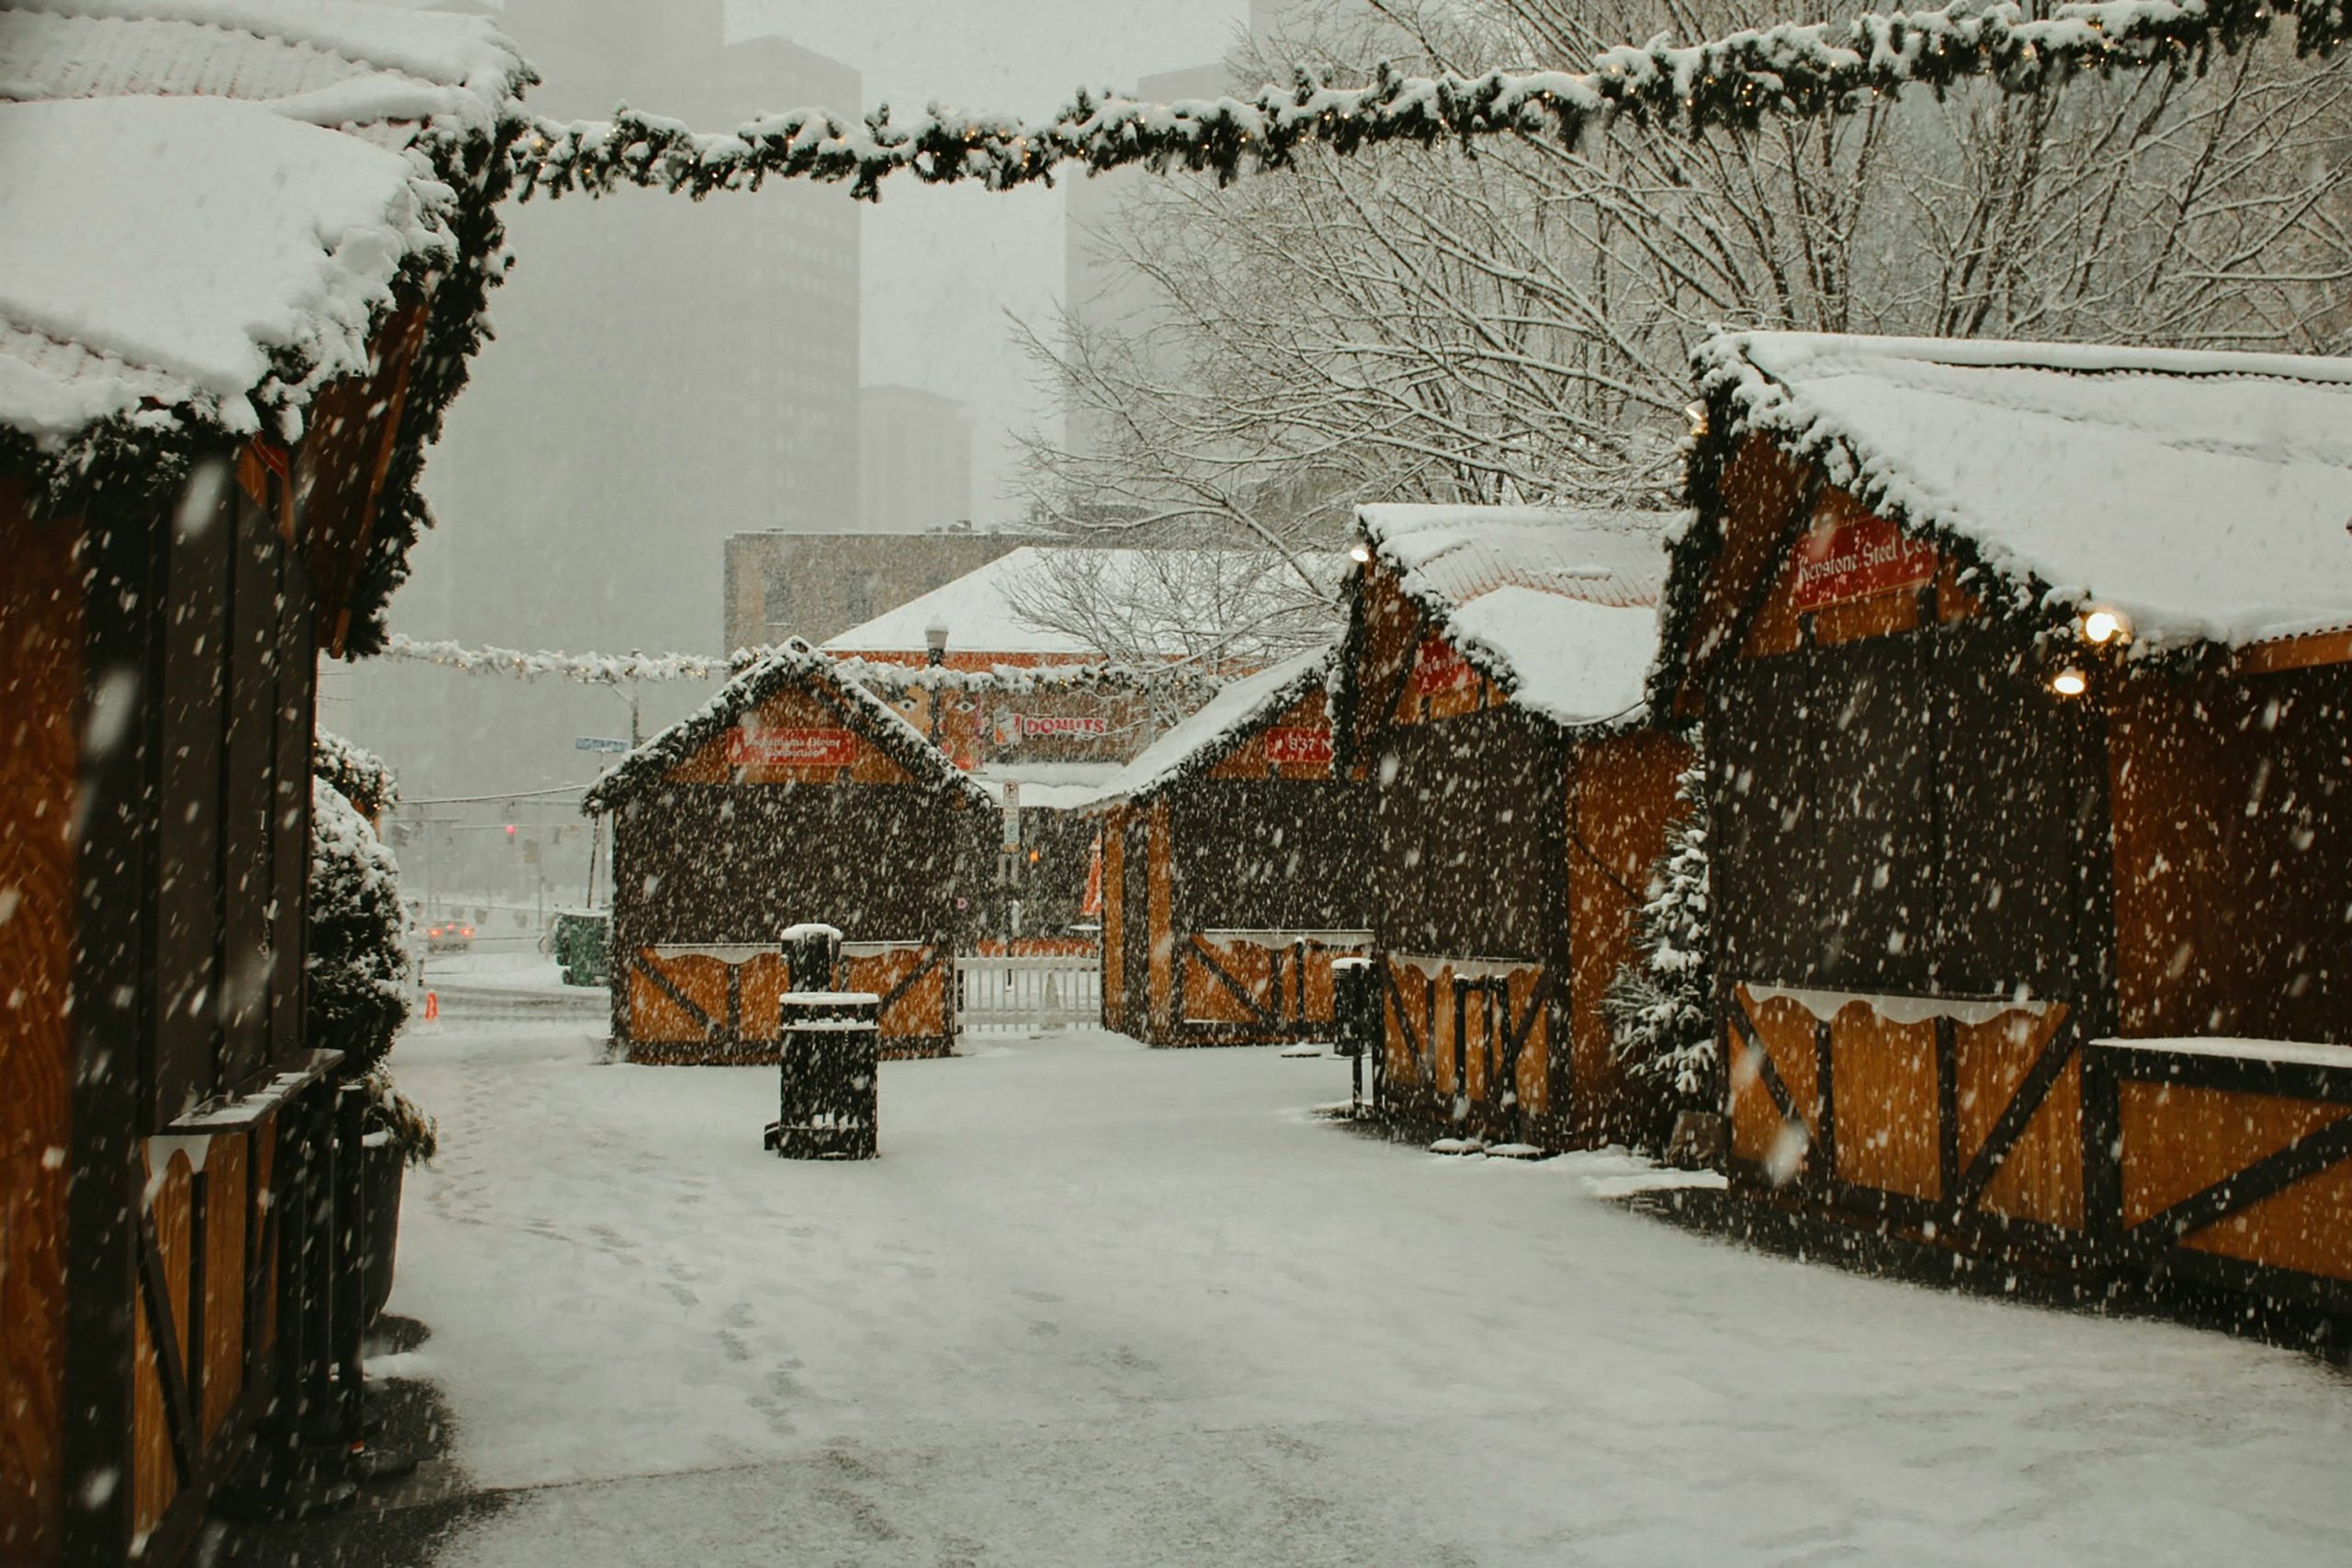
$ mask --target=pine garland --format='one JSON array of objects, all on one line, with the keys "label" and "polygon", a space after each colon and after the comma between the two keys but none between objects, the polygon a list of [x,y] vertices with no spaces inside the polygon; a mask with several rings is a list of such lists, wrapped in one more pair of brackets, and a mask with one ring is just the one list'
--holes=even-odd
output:
[{"label": "pine garland", "polygon": [[899,125],[885,106],[854,127],[818,108],[763,115],[726,134],[696,133],[680,121],[621,107],[610,122],[542,120],[513,151],[518,198],[637,186],[691,195],[758,188],[770,177],[849,184],[854,198],[877,200],[882,180],[901,170],[930,185],[976,181],[993,190],[1046,181],[1065,164],[1096,173],[1133,164],[1213,174],[1221,181],[1290,164],[1302,146],[1322,144],[1343,155],[1377,143],[1456,141],[1467,152],[1487,135],[1548,136],[1570,147],[1621,118],[1700,134],[1712,129],[1750,129],[1770,117],[1837,117],[1917,85],[1939,94],[1962,80],[1981,79],[2015,95],[2062,87],[2080,74],[2163,69],[2181,77],[2267,35],[2278,15],[2294,15],[2298,54],[2327,56],[2352,33],[2352,0],[2121,0],[2061,5],[2046,18],[2028,19],[2019,5],[1962,0],[1938,10],[1860,14],[1848,23],[1784,24],[1679,48],[1660,39],[1601,51],[1590,70],[1407,77],[1384,65],[1373,85],[1333,89],[1302,68],[1289,90],[1270,85],[1253,96],[1156,105],[1114,94],[1082,92],[1051,121],[940,110]]},{"label": "pine garland", "polygon": [[957,670],[850,656],[832,658],[802,644],[741,649],[724,658],[689,653],[569,653],[559,650],[526,650],[492,646],[476,648],[451,641],[422,641],[394,633],[386,641],[383,657],[430,663],[472,674],[497,674],[524,679],[560,678],[593,684],[728,679],[779,651],[831,659],[835,673],[870,691],[899,694],[919,689],[1015,694],[1070,692],[1106,694],[1171,693],[1204,702],[1223,687],[1226,680],[1190,666],[1141,666],[1111,662],[1036,666],[994,665],[983,670]]}]

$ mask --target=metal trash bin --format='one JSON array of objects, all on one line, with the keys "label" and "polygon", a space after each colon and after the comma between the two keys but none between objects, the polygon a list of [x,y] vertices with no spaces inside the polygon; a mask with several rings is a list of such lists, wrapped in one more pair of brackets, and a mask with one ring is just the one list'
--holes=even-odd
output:
[{"label": "metal trash bin", "polygon": [[878,1155],[878,997],[869,992],[794,991],[780,998],[779,1118],[765,1129],[764,1145],[783,1157],[810,1159],[864,1159]]},{"label": "metal trash bin", "polygon": [[841,952],[842,934],[839,929],[820,922],[803,922],[785,929],[780,937],[793,993],[826,993],[833,990],[841,972]]},{"label": "metal trash bin", "polygon": [[1360,1111],[1365,1103],[1364,1066],[1367,1057],[1374,1063],[1373,1105],[1377,1109],[1384,1065],[1378,1049],[1379,1012],[1374,961],[1368,957],[1336,957],[1332,962],[1336,1053],[1351,1058],[1351,1109]]}]

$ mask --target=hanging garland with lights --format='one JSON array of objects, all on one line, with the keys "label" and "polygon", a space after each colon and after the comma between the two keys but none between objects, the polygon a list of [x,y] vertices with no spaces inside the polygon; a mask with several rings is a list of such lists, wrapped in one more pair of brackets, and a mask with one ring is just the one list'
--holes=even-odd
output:
[{"label": "hanging garland with lights", "polygon": [[1571,147],[1621,118],[1700,133],[1713,128],[1751,129],[1769,118],[1837,117],[1917,85],[1938,93],[1971,78],[2021,95],[2062,86],[2081,74],[2163,69],[2182,76],[2267,34],[2278,16],[2294,15],[2298,54],[2327,56],[2352,33],[2352,0],[2121,0],[2058,6],[2051,16],[2029,20],[2020,6],[1962,0],[1939,10],[1861,14],[1848,23],[1783,24],[1680,48],[1660,40],[1599,52],[1590,70],[1408,77],[1385,65],[1373,85],[1335,89],[1302,68],[1291,88],[1270,85],[1252,96],[1159,105],[1108,93],[1081,93],[1054,119],[1038,122],[937,109],[901,124],[883,107],[854,127],[818,108],[763,115],[728,133],[697,133],[678,120],[621,108],[611,121],[540,121],[512,151],[520,197],[638,186],[702,197],[715,191],[756,190],[770,177],[849,184],[854,197],[877,200],[882,180],[902,169],[926,184],[978,182],[994,190],[1046,181],[1064,164],[1097,173],[1133,164],[1215,175],[1222,184],[1246,172],[1285,167],[1302,147],[1320,144],[1344,154],[1375,143],[1456,141],[1468,152],[1481,137],[1545,135]]},{"label": "hanging garland with lights", "polygon": [[[960,670],[847,656],[833,660],[834,669],[842,677],[877,693],[902,694],[918,688],[1012,694],[1074,692],[1102,694],[1166,694],[1204,702],[1226,683],[1222,678],[1186,665],[1142,666],[1109,662],[1040,666],[995,665],[983,670]],[[767,647],[741,649],[728,657],[680,653],[577,654],[555,650],[529,651],[492,646],[472,648],[452,641],[424,641],[392,633],[382,650],[383,658],[429,663],[471,674],[496,674],[523,679],[561,678],[585,683],[618,685],[638,682],[706,681],[730,678],[775,650]],[[817,651],[795,642],[793,652]]]}]

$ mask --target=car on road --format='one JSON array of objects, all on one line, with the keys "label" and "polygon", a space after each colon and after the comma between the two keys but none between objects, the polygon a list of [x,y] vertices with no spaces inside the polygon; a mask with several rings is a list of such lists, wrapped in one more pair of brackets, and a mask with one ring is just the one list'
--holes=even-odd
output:
[{"label": "car on road", "polygon": [[474,926],[451,919],[432,920],[422,927],[428,953],[467,953],[470,951],[475,932]]}]

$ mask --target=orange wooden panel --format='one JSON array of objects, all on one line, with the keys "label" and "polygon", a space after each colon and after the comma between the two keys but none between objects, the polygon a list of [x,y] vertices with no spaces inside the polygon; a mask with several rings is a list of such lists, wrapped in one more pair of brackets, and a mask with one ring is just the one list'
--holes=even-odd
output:
[{"label": "orange wooden panel", "polygon": [[134,1283],[139,1297],[135,1347],[133,1456],[133,1532],[144,1536],[160,1521],[179,1489],[156,1343],[166,1333],[176,1346],[183,1368],[187,1364],[187,1310],[190,1272],[192,1168],[185,1153],[174,1150],[158,1182],[150,1171],[153,1193],[149,1210],[166,1281],[170,1324],[158,1324],[150,1316],[145,1291]]},{"label": "orange wooden panel", "polygon": [[1169,811],[1165,800],[1154,802],[1149,810],[1148,842],[1148,913],[1149,924],[1148,1016],[1155,1028],[1165,1030],[1172,1025],[1174,971],[1172,917],[1172,849]]},{"label": "orange wooden panel", "polygon": [[1545,988],[1545,973],[1539,965],[1514,972],[1508,979],[1509,1019],[1506,1028],[1516,1028],[1522,1018],[1529,1018],[1528,1032],[1521,1045],[1512,1088],[1522,1111],[1530,1114],[1542,1114],[1549,1111],[1549,1056],[1551,1046],[1548,1014],[1536,1001]]},{"label": "orange wooden panel", "polygon": [[[277,1139],[277,1113],[271,1111],[251,1132],[251,1187],[258,1199],[272,1192]],[[254,1266],[267,1272],[262,1283],[262,1324],[261,1343],[265,1348],[275,1347],[277,1291],[277,1265],[278,1253],[274,1247],[266,1258],[254,1260]]]},{"label": "orange wooden panel", "polygon": [[2231,1177],[2249,1166],[2351,1114],[2342,1106],[2230,1090],[2126,1081],[2119,1085],[2123,1157],[2122,1179],[2124,1224],[2132,1226]]},{"label": "orange wooden panel", "polygon": [[[1782,997],[1757,1005],[1743,986],[1736,998],[1746,1005],[1758,1036],[1798,1111],[1809,1128],[1818,1124],[1819,1107],[1817,1059],[1815,1045],[1813,1015],[1793,1000]],[[1728,1055],[1735,1156],[1751,1163],[1766,1162],[1781,1135],[1783,1120],[1741,1039],[1736,1032],[1730,1036]]]},{"label": "orange wooden panel", "polygon": [[1386,960],[1388,980],[1394,985],[1396,995],[1384,1009],[1384,1049],[1386,1054],[1386,1078],[1400,1085],[1424,1085],[1420,1054],[1415,1045],[1416,1034],[1425,1015],[1426,998],[1433,981],[1411,965],[1391,958]]},{"label": "orange wooden panel", "polygon": [[1636,732],[1577,746],[1569,772],[1567,880],[1571,924],[1568,1048],[1580,1134],[1592,1138],[1626,1137],[1634,1132],[1634,1097],[1614,1057],[1613,1032],[1601,1000],[1622,965],[1634,954],[1638,897],[1648,879],[1668,829],[1684,809],[1676,785],[1691,755],[1687,745],[1662,736]]},{"label": "orange wooden panel", "polygon": [[[2065,1067],[1978,1201],[1988,1212],[2078,1230],[2085,1223],[2079,1062]],[[2063,1003],[2038,1014],[2021,1009],[1976,1024],[1960,1024],[1955,1029],[1956,1140],[1960,1163],[1964,1170],[1973,1160],[2068,1013]]]},{"label": "orange wooden panel", "polygon": [[[944,1034],[949,1027],[945,1013],[946,988],[940,972],[944,965],[934,965],[933,973],[915,984],[880,1017],[878,1033],[883,1038]],[[882,954],[844,960],[845,984],[840,988],[887,997],[935,953],[935,947],[898,948]]]},{"label": "orange wooden panel", "polygon": [[2343,1160],[2188,1236],[2187,1247],[2261,1264],[2352,1280],[2352,1162]]},{"label": "orange wooden panel", "polygon": [[62,1378],[65,1322],[66,1168],[71,1116],[73,947],[76,908],[74,818],[78,755],[76,715],[82,681],[82,601],[74,554],[81,530],[75,520],[32,521],[20,480],[0,477],[0,686],[8,695],[0,705],[0,886],[13,908],[0,928],[0,1560],[38,1560],[54,1553],[61,1522]]},{"label": "orange wooden panel", "polygon": [[2240,649],[2233,662],[2233,671],[2244,674],[2267,673],[2325,664],[2352,662],[2352,627],[2280,638]]},{"label": "orange wooden panel", "polygon": [[[703,1043],[707,1038],[704,1026],[674,1001],[645,974],[633,966],[628,975],[628,1034],[631,1042],[650,1043]],[[670,977],[672,969],[650,949],[640,949],[639,961]]]},{"label": "orange wooden panel", "polygon": [[205,1341],[201,1350],[203,1407],[201,1427],[209,1440],[243,1393],[245,1268],[245,1233],[249,1204],[247,1139],[243,1133],[219,1134],[211,1140],[206,1164],[205,1279],[203,1323]]},{"label": "orange wooden panel", "polygon": [[[781,953],[759,954],[737,965],[740,1031],[743,1038],[766,1040],[777,1037],[781,1027],[780,997],[790,988],[788,965]],[[724,1001],[722,993],[720,1012],[716,1016],[724,1022]]]},{"label": "orange wooden panel", "polygon": [[1186,1021],[1248,1025],[1260,1021],[1248,1004],[1218,977],[1211,964],[1223,971],[1251,1000],[1279,1016],[1287,1016],[1287,1002],[1278,1005],[1272,990],[1272,956],[1270,951],[1254,943],[1213,942],[1192,937],[1180,945],[1180,957],[1185,967],[1183,981],[1184,1013]]},{"label": "orange wooden panel", "polygon": [[1836,1162],[1838,1178],[1854,1184],[1927,1200],[1941,1198],[1935,1024],[1929,1020],[1908,1025],[1890,1021],[1859,1000],[1842,1008],[1833,1024]]}]

